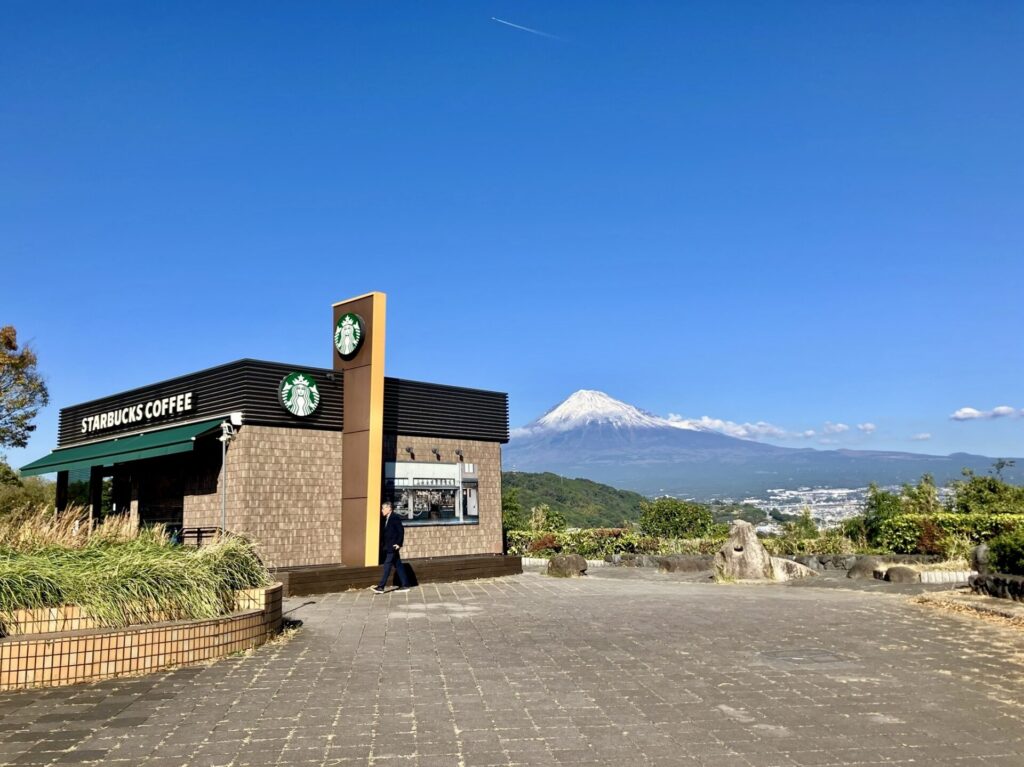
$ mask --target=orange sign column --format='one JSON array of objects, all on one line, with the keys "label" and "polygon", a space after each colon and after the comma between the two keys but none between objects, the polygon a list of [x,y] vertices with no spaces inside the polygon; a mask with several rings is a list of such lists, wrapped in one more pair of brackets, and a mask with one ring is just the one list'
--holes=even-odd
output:
[{"label": "orange sign column", "polygon": [[372,566],[379,563],[379,516],[382,473],[385,330],[386,296],[380,292],[374,292],[334,304],[333,368],[343,374],[344,419],[342,461],[342,513],[341,560],[345,566]]}]

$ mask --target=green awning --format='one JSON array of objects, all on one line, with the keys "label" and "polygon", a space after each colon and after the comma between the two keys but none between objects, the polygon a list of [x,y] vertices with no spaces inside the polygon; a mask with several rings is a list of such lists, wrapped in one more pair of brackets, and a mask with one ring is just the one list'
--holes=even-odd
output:
[{"label": "green awning", "polygon": [[211,420],[124,437],[111,439],[86,445],[55,450],[51,454],[26,465],[20,469],[21,476],[30,476],[68,470],[85,469],[95,466],[109,466],[114,464],[191,451],[196,437],[217,428],[226,419],[218,418]]}]

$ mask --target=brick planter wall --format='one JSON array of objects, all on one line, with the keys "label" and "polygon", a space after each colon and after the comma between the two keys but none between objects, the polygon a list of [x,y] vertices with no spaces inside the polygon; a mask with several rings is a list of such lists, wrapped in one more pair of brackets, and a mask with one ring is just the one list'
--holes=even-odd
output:
[{"label": "brick planter wall", "polygon": [[[199,663],[260,646],[280,630],[282,585],[278,583],[265,589],[255,589],[237,592],[239,612],[213,619],[154,623],[120,629],[77,628],[0,638],[0,691],[72,684],[159,670],[166,667]],[[75,608],[63,608],[50,615],[37,616],[36,627],[82,626],[85,620]]]}]

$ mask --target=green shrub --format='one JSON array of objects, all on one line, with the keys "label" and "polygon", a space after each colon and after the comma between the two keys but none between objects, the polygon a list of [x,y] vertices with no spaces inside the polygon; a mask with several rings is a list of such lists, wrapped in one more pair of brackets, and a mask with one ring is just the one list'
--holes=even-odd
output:
[{"label": "green shrub", "polygon": [[963,472],[965,479],[950,483],[953,490],[952,510],[962,513],[1024,514],[1024,487],[1006,483],[997,475],[977,475],[966,468]]},{"label": "green shrub", "polygon": [[846,537],[841,529],[821,531],[816,537],[804,537],[785,535],[764,537],[761,541],[770,554],[778,556],[788,555],[830,554],[835,555],[846,555],[856,553],[857,547],[852,540]]},{"label": "green shrub", "polygon": [[234,590],[267,586],[271,580],[251,543],[239,537],[229,537],[197,550],[172,544],[161,527],[139,530],[122,518],[112,519],[93,529],[80,511],[56,516],[46,508],[27,515],[16,515],[0,522],[0,622],[11,620],[11,613],[16,610],[78,605],[102,626],[121,627],[145,621],[156,612],[166,619],[196,619],[216,617],[234,609]]},{"label": "green shrub", "polygon": [[509,554],[524,556],[548,556],[565,551],[579,554],[588,559],[602,559],[609,555],[629,553],[658,553],[660,545],[660,540],[641,535],[633,530],[617,528],[595,528],[567,531],[509,531],[507,535]]},{"label": "green shrub", "polygon": [[975,544],[987,541],[999,535],[1024,529],[1024,514],[939,513],[930,515],[903,514],[887,518],[880,524],[876,543],[881,549],[901,553],[947,553],[945,541],[951,537],[962,537]]},{"label": "green shrub", "polygon": [[991,569],[997,572],[1018,575],[1024,575],[1024,526],[1012,532],[1005,533],[990,540],[988,544],[990,549]]},{"label": "green shrub", "polygon": [[641,502],[641,514],[638,525],[641,531],[648,536],[666,538],[702,538],[708,536],[714,528],[714,518],[708,507],[702,504],[665,497],[650,501]]},{"label": "green shrub", "polygon": [[[727,531],[727,526],[716,526],[711,535],[704,538],[676,539],[660,539],[660,545],[656,553],[663,555],[676,554],[695,555],[707,555],[717,553],[728,536]],[[725,527],[724,532],[720,527]]]},{"label": "green shrub", "polygon": [[540,531],[551,532],[564,530],[566,526],[566,522],[563,515],[546,504],[542,504],[532,508],[530,512],[529,529],[533,531]]}]

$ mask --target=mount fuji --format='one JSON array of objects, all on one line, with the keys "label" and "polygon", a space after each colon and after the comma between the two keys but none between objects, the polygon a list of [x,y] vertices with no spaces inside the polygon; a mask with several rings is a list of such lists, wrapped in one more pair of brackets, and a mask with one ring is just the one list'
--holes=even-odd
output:
[{"label": "mount fuji", "polygon": [[896,452],[788,448],[730,436],[689,423],[661,418],[599,391],[581,389],[528,425],[514,430],[502,456],[505,470],[553,473],[584,478],[647,494],[668,494],[700,498],[737,497],[762,493],[770,488],[827,487],[861,487],[873,482],[885,485],[916,481],[923,473],[931,473],[940,484],[959,477],[964,467],[983,473],[992,465],[993,458],[962,453],[943,456]]}]

